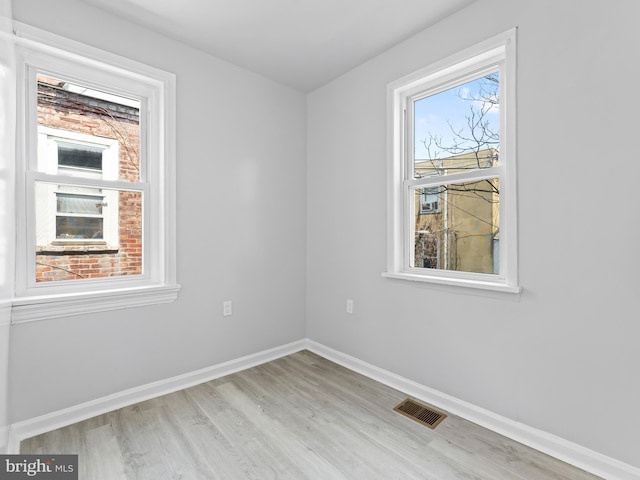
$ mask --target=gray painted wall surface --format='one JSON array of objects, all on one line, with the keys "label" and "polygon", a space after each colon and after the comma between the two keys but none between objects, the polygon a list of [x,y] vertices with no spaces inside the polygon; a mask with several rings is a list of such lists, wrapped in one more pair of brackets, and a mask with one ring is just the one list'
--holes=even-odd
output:
[{"label": "gray painted wall surface", "polygon": [[[309,95],[308,106],[308,272],[307,334],[311,339],[507,417],[640,467],[640,414],[638,288],[640,222],[637,213],[640,167],[634,139],[638,136],[640,98],[634,90],[640,71],[638,59],[640,3],[634,1],[584,2],[481,0]],[[385,87],[389,82],[494,35],[518,26],[518,162],[521,295],[489,293],[386,279],[379,276],[386,268],[386,163]],[[354,315],[345,314],[345,299],[354,298]],[[592,416],[606,409],[607,422]]]},{"label": "gray painted wall surface", "polygon": [[[15,87],[12,82],[0,81],[0,88],[0,159],[0,453],[4,453],[8,440],[9,426],[11,422],[9,415],[8,398],[11,303],[14,288],[13,281],[15,250],[14,219],[14,171],[13,142],[9,140],[14,137],[14,132],[12,119],[15,113]],[[4,36],[0,41],[0,68],[5,75],[10,77],[15,67],[14,51],[10,42]],[[0,21],[3,29],[8,25],[12,10],[10,0],[0,0]]]}]

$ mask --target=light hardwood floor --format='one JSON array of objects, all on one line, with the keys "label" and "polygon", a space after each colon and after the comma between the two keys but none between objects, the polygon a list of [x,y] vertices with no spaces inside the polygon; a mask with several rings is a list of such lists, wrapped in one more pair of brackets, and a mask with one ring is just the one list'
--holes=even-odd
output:
[{"label": "light hardwood floor", "polygon": [[308,351],[303,351],[281,359],[181,391],[121,409],[23,441],[20,453],[79,453],[79,478],[83,480],[241,479],[308,479],[321,480],[344,479],[390,479],[589,480],[598,478],[455,416],[448,416],[434,431],[393,411],[393,407],[406,398],[404,394],[339,366]]}]

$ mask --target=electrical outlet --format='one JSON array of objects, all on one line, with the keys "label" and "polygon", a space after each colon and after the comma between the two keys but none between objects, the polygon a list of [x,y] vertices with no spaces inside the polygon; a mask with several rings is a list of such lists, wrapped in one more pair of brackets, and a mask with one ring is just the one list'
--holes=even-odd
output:
[{"label": "electrical outlet", "polygon": [[354,313],[353,312],[354,303],[352,299],[347,299],[346,304],[346,312],[350,314]]},{"label": "electrical outlet", "polygon": [[231,316],[232,314],[232,301],[224,301],[223,304],[223,316]]}]

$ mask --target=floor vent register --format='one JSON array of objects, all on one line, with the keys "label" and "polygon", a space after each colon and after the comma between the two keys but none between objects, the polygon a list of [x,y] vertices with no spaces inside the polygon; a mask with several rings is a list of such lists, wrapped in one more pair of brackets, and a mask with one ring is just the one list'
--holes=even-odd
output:
[{"label": "floor vent register", "polygon": [[394,408],[395,411],[432,429],[436,428],[447,416],[446,414],[431,407],[420,403],[411,399],[406,399]]}]

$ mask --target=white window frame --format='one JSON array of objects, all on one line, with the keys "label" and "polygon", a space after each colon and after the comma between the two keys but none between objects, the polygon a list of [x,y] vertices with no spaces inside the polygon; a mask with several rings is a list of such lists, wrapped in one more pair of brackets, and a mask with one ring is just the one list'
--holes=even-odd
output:
[{"label": "white window frame", "polygon": [[[170,302],[176,299],[180,288],[176,280],[175,226],[175,75],[44,31],[15,21],[15,33],[17,76],[17,135],[16,154],[17,171],[16,288],[11,321],[17,323],[124,308]],[[38,169],[38,142],[36,72],[43,72],[59,78],[118,95],[137,98],[141,101],[140,180],[133,188],[131,182],[72,178],[68,184],[93,187],[101,182],[101,187],[122,190],[141,191],[143,195],[143,275],[35,283],[35,257],[36,253],[34,187],[36,180],[59,184],[61,176],[49,174]]]},{"label": "white window frame", "polygon": [[[516,29],[514,28],[391,83],[387,87],[388,119],[388,251],[387,271],[382,275],[390,278],[517,293],[521,291],[518,281],[517,257],[516,135]],[[426,179],[413,179],[413,139],[412,122],[406,112],[413,107],[407,105],[415,98],[435,94],[491,71],[500,71],[500,164],[490,168]],[[499,248],[500,270],[498,274],[485,274],[458,271],[416,268],[411,267],[413,244],[412,226],[414,221],[415,205],[413,189],[421,184],[433,186],[498,177],[500,182],[500,241]]]}]

